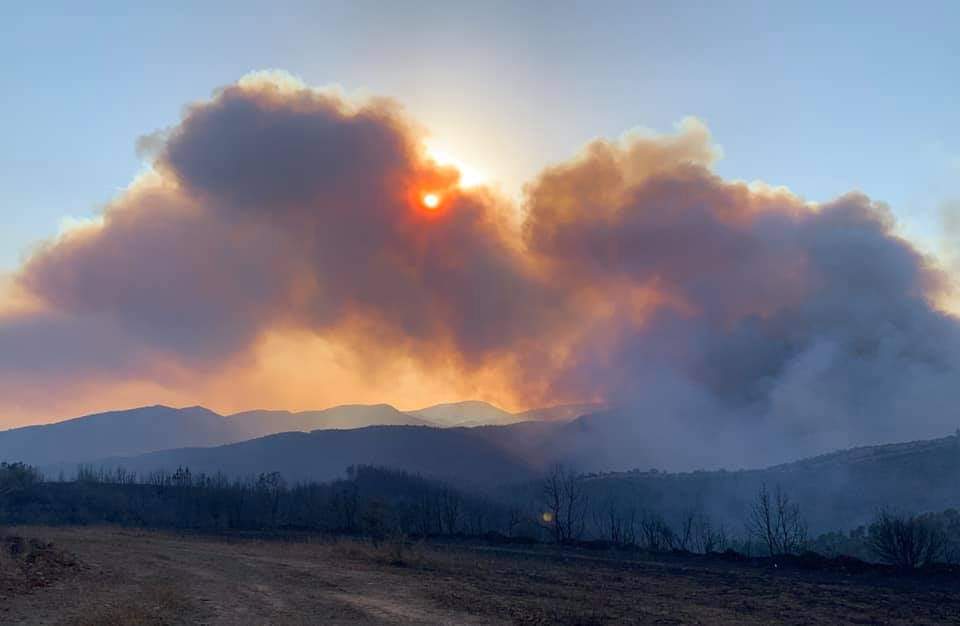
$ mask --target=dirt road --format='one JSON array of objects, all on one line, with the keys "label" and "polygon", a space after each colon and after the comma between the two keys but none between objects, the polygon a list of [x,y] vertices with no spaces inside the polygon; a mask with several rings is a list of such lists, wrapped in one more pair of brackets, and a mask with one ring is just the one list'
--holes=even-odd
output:
[{"label": "dirt road", "polygon": [[[28,537],[41,537],[76,555],[83,566],[53,584],[1,601],[0,622],[15,624],[393,624],[704,623],[737,624],[766,623],[960,623],[960,592],[954,587],[921,588],[852,578],[823,581],[788,573],[772,573],[738,566],[706,568],[504,553],[460,547],[420,547],[397,556],[390,547],[377,549],[357,541],[302,543],[235,541],[107,528],[26,528],[12,531]],[[403,565],[392,564],[400,555]]]}]

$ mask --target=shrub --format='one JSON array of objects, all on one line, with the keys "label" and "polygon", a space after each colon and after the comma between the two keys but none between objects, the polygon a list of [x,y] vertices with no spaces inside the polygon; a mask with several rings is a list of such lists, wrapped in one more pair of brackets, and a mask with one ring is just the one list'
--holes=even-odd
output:
[{"label": "shrub", "polygon": [[918,568],[933,563],[942,558],[946,544],[946,536],[939,524],[930,519],[884,511],[879,511],[870,526],[867,538],[867,543],[871,550],[881,561],[906,569]]}]

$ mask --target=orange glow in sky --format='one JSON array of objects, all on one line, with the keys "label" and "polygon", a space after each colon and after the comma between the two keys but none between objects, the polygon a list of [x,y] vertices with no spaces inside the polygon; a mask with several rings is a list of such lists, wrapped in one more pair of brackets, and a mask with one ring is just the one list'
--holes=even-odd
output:
[{"label": "orange glow in sky", "polygon": [[467,164],[452,155],[446,150],[440,147],[435,142],[429,141],[425,143],[427,156],[440,166],[452,166],[459,172],[460,176],[458,183],[460,187],[467,188],[482,185],[488,182],[488,176],[479,170]]}]

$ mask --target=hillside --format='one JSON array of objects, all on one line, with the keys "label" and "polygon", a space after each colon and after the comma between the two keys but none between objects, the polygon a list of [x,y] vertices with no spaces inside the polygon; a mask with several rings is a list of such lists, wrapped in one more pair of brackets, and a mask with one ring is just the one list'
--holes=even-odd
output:
[{"label": "hillside", "polygon": [[536,470],[522,459],[512,455],[466,428],[441,429],[421,426],[373,426],[365,428],[346,430],[319,430],[309,433],[289,432],[217,447],[174,449],[134,456],[104,459],[95,465],[106,467],[121,467],[141,473],[160,469],[173,470],[183,465],[195,472],[215,473],[222,472],[230,476],[246,476],[278,471],[289,481],[326,481],[342,476],[347,466],[368,464],[402,469],[429,477],[463,484],[492,486],[529,480],[536,476]]},{"label": "hillside", "polygon": [[568,421],[573,420],[581,416],[597,412],[603,410],[605,405],[597,403],[582,403],[578,404],[565,404],[533,409],[514,414],[519,421]]},{"label": "hillside", "polygon": [[506,425],[529,421],[563,422],[572,420],[583,415],[597,411],[604,407],[599,404],[566,404],[533,409],[516,413],[511,413],[489,403],[480,401],[465,401],[461,402],[440,404],[406,412],[441,426],[485,426]]},{"label": "hillside", "polygon": [[[700,510],[732,528],[741,527],[750,505],[763,484],[772,491],[779,486],[799,505],[813,532],[823,532],[840,528],[851,528],[867,523],[878,509],[889,508],[912,512],[940,511],[960,505],[960,437],[953,436],[932,440],[877,446],[859,447],[763,469],[734,471],[703,471],[680,473],[637,471],[595,474],[586,482],[590,497],[599,501],[640,503],[640,507],[659,511],[678,519],[691,510]],[[538,486],[530,485],[525,497],[532,495]]]}]

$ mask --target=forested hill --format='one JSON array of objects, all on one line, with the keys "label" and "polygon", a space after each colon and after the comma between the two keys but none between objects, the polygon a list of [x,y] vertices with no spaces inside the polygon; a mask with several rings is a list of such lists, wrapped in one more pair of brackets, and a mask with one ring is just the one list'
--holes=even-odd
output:
[{"label": "forested hill", "polygon": [[672,473],[640,471],[593,474],[587,482],[590,498],[626,504],[635,503],[678,517],[691,510],[701,510],[728,524],[742,524],[746,510],[762,486],[772,490],[780,488],[798,503],[813,531],[855,527],[865,523],[881,508],[915,512],[939,511],[960,506],[960,436],[888,445],[859,447],[757,470]]}]

